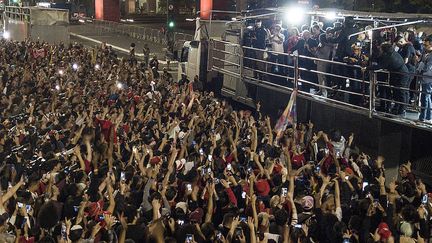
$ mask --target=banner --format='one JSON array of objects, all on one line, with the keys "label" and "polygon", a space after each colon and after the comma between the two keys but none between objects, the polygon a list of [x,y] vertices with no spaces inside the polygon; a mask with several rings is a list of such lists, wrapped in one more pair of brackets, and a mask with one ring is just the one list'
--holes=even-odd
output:
[{"label": "banner", "polygon": [[41,48],[42,49],[33,50],[33,54],[32,52],[34,58],[40,58],[38,57],[44,58],[46,55],[45,49]]}]

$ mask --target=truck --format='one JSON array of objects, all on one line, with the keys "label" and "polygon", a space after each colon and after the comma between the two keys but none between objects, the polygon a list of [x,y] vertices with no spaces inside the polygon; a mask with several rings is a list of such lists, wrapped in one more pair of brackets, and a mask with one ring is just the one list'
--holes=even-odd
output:
[{"label": "truck", "polygon": [[[246,84],[242,82],[239,75],[241,71],[242,53],[242,49],[238,47],[241,45],[242,28],[243,22],[237,21],[234,16],[231,21],[223,20],[206,20],[196,19],[196,27],[194,41],[186,41],[183,46],[181,51],[178,70],[179,80],[182,75],[186,75],[189,80],[193,80],[197,75],[200,81],[205,83],[214,91],[224,96],[250,106],[254,106],[254,101],[248,95]],[[225,71],[225,75],[220,74]]]},{"label": "truck", "polygon": [[[186,75],[190,81],[197,75],[205,87],[224,97],[245,104],[253,109],[259,100],[261,104],[261,111],[272,117],[274,122],[279,116],[280,111],[284,109],[294,88],[299,88],[299,86],[290,87],[276,83],[271,80],[254,78],[254,71],[244,63],[247,58],[243,52],[247,50],[258,51],[244,45],[242,38],[246,30],[250,28],[255,19],[261,18],[274,19],[284,19],[285,9],[274,9],[272,13],[266,13],[255,16],[249,13],[233,16],[231,20],[206,20],[196,19],[196,28],[194,40],[185,42],[182,48],[179,62],[178,75]],[[376,73],[381,71],[371,71],[370,76],[372,80],[362,80],[369,83],[368,93],[363,95],[369,99],[369,107],[357,106],[340,100],[322,97],[300,89],[297,96],[297,120],[305,122],[310,120],[321,129],[329,131],[337,127],[346,137],[351,133],[356,134],[356,142],[362,145],[362,149],[373,155],[383,155],[386,159],[386,167],[390,176],[397,177],[399,165],[409,159],[413,161],[415,174],[432,184],[432,167],[428,165],[432,158],[429,148],[420,141],[432,138],[432,126],[427,126],[413,122],[407,118],[396,118],[376,111],[375,106],[380,99],[377,93],[382,82],[377,82]],[[355,21],[362,22],[372,26],[374,31],[382,31],[392,26],[396,26],[402,29],[414,25],[418,28],[423,27],[425,23],[431,23],[430,16],[417,14],[383,13],[345,11],[321,9],[312,9],[304,12],[310,16],[310,21],[326,21],[330,23],[336,19],[342,19],[349,17]],[[305,70],[295,62],[290,68],[294,71],[294,76],[290,81],[297,85],[309,81],[304,79],[303,72],[316,72],[316,70]],[[265,62],[267,66],[276,65],[266,58],[252,61]],[[306,57],[290,54],[289,56],[295,60]],[[329,71],[325,74],[332,78],[338,75]],[[274,74],[267,68],[265,71],[271,78]],[[346,65],[331,60],[331,65]],[[314,61],[321,61],[316,58],[312,57]],[[344,89],[339,92],[350,92]]]}]

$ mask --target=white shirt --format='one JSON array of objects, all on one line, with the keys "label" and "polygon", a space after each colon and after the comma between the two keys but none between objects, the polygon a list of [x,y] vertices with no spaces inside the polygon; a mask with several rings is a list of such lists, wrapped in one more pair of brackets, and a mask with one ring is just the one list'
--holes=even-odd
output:
[{"label": "white shirt", "polygon": [[335,154],[340,154],[338,155],[343,156],[343,152],[345,149],[345,144],[346,140],[342,135],[341,138],[339,142],[331,141],[333,142],[331,142],[334,147],[334,150]]},{"label": "white shirt", "polygon": [[280,32],[278,33],[273,35],[272,34],[270,38],[272,46],[272,51],[283,53],[284,52],[284,48],[283,44],[285,39],[285,36],[281,33]]}]

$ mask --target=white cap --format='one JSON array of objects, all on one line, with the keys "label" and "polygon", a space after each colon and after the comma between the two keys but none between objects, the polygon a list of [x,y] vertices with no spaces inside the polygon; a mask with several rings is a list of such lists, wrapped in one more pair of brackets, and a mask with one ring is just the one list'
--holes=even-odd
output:
[{"label": "white cap", "polygon": [[82,230],[83,229],[81,225],[74,225],[73,227],[72,225],[71,231],[78,230]]}]

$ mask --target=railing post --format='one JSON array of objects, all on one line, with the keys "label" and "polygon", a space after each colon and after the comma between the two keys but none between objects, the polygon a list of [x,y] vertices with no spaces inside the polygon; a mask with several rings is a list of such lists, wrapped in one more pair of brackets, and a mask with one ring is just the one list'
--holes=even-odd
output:
[{"label": "railing post", "polygon": [[[243,76],[244,57],[244,51],[243,44],[240,44],[239,47],[240,47],[239,49],[240,53],[239,58],[240,58],[239,62],[240,66],[240,81],[242,82],[244,81]],[[244,31],[244,26],[242,23],[240,30],[240,43],[243,43]],[[186,39],[185,37],[184,39]]]},{"label": "railing post", "polygon": [[244,53],[243,55],[244,51],[244,50],[242,45],[239,45],[239,54],[238,52],[240,60],[239,61],[239,66],[240,70],[239,71],[240,77],[240,81],[243,81],[243,68],[244,62],[243,64],[244,58],[243,59]]},{"label": "railing post", "polygon": [[299,65],[298,63],[299,59],[299,55],[297,54],[292,56],[294,57],[294,88],[297,89],[298,89],[299,77]]},{"label": "railing post", "polygon": [[369,117],[372,118],[372,116],[375,111],[376,92],[377,74],[377,72],[373,71],[371,71],[370,74],[371,79],[370,80],[370,87],[369,112]]}]

